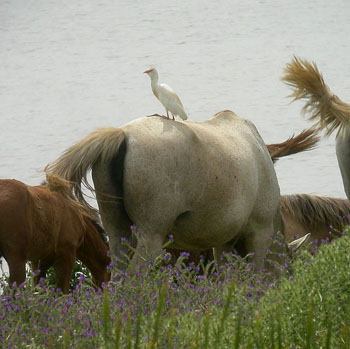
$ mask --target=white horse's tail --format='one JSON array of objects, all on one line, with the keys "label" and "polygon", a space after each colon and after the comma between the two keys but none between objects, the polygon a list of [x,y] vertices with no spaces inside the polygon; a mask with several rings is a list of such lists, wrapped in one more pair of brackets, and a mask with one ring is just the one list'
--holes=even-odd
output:
[{"label": "white horse's tail", "polygon": [[309,120],[316,121],[314,125],[317,129],[326,129],[326,135],[328,136],[338,128],[338,133],[346,126],[350,126],[350,104],[345,103],[330,91],[317,67],[315,63],[311,63],[306,60],[295,57],[289,65],[288,63],[284,71],[285,75],[281,79],[293,89],[293,93],[289,96],[295,99],[304,99],[307,101],[302,111],[310,113]]},{"label": "white horse's tail", "polygon": [[81,184],[82,183],[89,189],[93,191],[94,190],[88,182],[87,177],[88,171],[91,170],[93,166],[99,162],[108,163],[116,156],[120,147],[125,140],[125,134],[121,129],[109,127],[95,130],[74,145],[69,148],[56,160],[52,163],[46,166],[45,171],[48,174],[54,174],[68,181],[72,184],[72,189],[77,200],[91,210],[91,214],[94,215],[96,210],[86,202],[82,191]]}]

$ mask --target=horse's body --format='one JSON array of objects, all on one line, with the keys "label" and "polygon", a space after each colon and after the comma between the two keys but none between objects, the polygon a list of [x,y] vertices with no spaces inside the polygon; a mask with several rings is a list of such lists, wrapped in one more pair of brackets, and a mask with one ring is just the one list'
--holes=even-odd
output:
[{"label": "horse's body", "polygon": [[107,255],[108,248],[106,243],[102,238],[101,233],[93,221],[80,213],[77,207],[72,206],[70,202],[60,192],[51,192],[47,185],[37,186],[29,186],[15,180],[0,180],[0,253],[6,260],[9,266],[10,282],[20,284],[25,280],[25,261],[31,261],[35,269],[40,269],[39,277],[45,276],[47,269],[51,266],[55,268],[57,285],[64,293],[68,292],[71,275],[76,256],[89,268],[96,284],[100,286],[103,281],[108,281],[108,276],[106,268],[110,261]]},{"label": "horse's body", "polygon": [[271,159],[264,142],[251,122],[240,118],[230,111],[217,113],[212,119],[201,123],[169,121],[156,117],[138,119],[118,129],[108,128],[95,131],[70,148],[55,162],[48,166],[47,170],[74,183],[76,196],[83,201],[80,184],[86,177],[88,169],[92,167],[92,175],[103,225],[108,233],[112,252],[120,257],[120,240],[123,236],[130,239],[130,226],[133,222],[141,233],[130,270],[159,253],[168,234],[174,235],[174,249],[201,251],[214,247],[214,255],[218,256],[221,251],[230,250],[237,239],[244,237],[247,252],[254,252],[257,266],[262,268],[264,255],[271,242],[270,235],[280,229],[279,202],[279,187]]},{"label": "horse's body", "polygon": [[310,120],[317,120],[316,129],[325,129],[328,136],[338,128],[338,132],[336,138],[336,152],[345,191],[347,198],[350,199],[350,104],[345,103],[332,93],[324,81],[322,76],[315,63],[311,64],[305,60],[296,58],[285,68],[285,75],[282,79],[294,89],[292,96],[296,99],[306,99],[307,101],[303,111],[311,112]]},{"label": "horse's body", "polygon": [[286,241],[289,242],[303,236],[309,232],[311,235],[310,240],[314,242],[318,245],[323,242],[332,240],[337,237],[341,236],[343,225],[349,225],[350,205],[350,200],[304,194],[299,194],[295,195],[281,195],[280,208],[283,225],[283,231]]}]

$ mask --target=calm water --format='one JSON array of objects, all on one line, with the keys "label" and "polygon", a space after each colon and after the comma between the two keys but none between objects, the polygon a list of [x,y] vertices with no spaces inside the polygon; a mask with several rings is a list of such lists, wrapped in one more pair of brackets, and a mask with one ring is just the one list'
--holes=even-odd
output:
[{"label": "calm water", "polygon": [[[0,178],[15,178],[32,185],[38,184],[43,178],[40,170],[64,150],[96,127],[121,125],[136,118],[154,113],[163,113],[163,108],[151,93],[149,78],[141,73],[151,65],[157,66],[161,81],[173,87],[179,95],[191,120],[203,121],[222,109],[230,109],[254,122],[267,143],[281,142],[311,125],[300,116],[301,103],[292,103],[286,96],[291,92],[280,80],[283,68],[294,54],[316,62],[333,92],[346,101],[349,95],[350,85],[349,55],[350,5],[349,0],[320,1],[312,0],[276,1],[230,0],[216,1],[166,2],[158,0],[141,1],[65,0],[0,0]],[[322,141],[318,149],[281,160],[276,167],[282,193],[309,193],[345,197],[335,155],[334,137]]]}]

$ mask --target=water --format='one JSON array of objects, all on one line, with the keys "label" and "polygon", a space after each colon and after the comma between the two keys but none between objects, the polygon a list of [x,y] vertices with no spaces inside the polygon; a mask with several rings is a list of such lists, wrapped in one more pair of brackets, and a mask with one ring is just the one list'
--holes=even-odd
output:
[{"label": "water", "polygon": [[[350,2],[346,0],[323,1],[311,0],[296,0],[288,2],[223,0],[219,1],[164,2],[159,0],[140,1],[66,0],[0,0],[0,178],[14,178],[35,186],[44,178],[41,171],[47,163],[57,158],[61,152],[95,128],[105,126],[118,126],[139,117],[155,113],[164,113],[163,108],[151,93],[149,77],[141,73],[152,64],[158,68],[161,81],[173,87],[180,96],[190,119],[196,121],[205,120],[220,110],[231,109],[241,116],[252,120],[267,143],[281,142],[311,125],[300,115],[301,103],[291,103],[287,96],[291,92],[280,80],[283,68],[294,55],[316,61],[332,91],[344,100],[348,98],[350,86],[349,56]],[[334,137],[323,140],[316,150],[280,160],[276,167],[282,193],[311,193],[345,198],[335,154]]]}]

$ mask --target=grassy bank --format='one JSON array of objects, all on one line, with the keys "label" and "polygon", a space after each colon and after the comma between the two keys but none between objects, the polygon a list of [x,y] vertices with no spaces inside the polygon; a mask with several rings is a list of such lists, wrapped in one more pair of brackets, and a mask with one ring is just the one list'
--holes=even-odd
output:
[{"label": "grassy bank", "polygon": [[331,244],[324,245],[314,257],[302,252],[293,264],[294,274],[285,276],[278,285],[268,281],[263,273],[256,275],[251,270],[251,266],[243,260],[233,256],[228,258],[228,263],[219,274],[214,272],[208,277],[209,267],[204,268],[204,274],[200,266],[186,266],[179,260],[176,266],[164,265],[150,265],[132,279],[120,273],[104,290],[94,291],[82,276],[70,296],[60,296],[44,282],[37,288],[32,287],[30,280],[11,293],[2,279],[3,293],[0,297],[0,339],[2,347],[17,348],[37,348],[41,347],[60,348],[154,348],[338,348],[350,346],[350,238],[348,234]]}]

